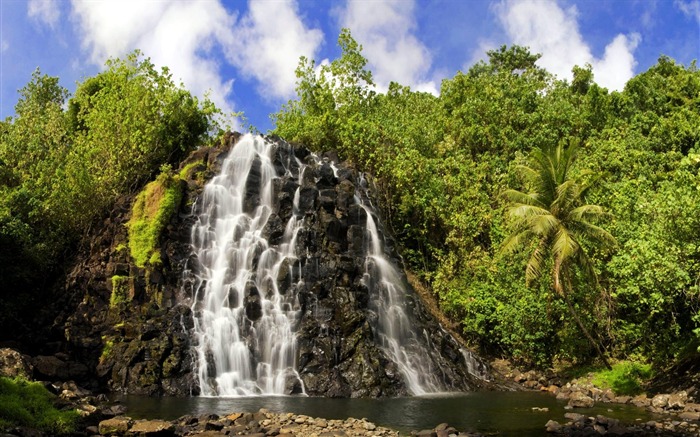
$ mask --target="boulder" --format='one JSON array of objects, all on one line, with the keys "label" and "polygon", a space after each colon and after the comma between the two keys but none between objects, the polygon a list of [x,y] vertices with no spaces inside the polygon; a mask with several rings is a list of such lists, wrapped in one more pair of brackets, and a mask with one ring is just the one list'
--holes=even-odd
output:
[{"label": "boulder", "polygon": [[174,435],[175,427],[172,423],[161,420],[146,420],[142,421],[138,421],[129,429],[129,433],[139,436],[167,436]]},{"label": "boulder", "polygon": [[591,397],[584,394],[580,392],[573,392],[569,398],[568,406],[574,408],[590,408],[594,406],[594,401]]},{"label": "boulder", "polygon": [[651,406],[653,407],[662,409],[667,407],[669,401],[670,395],[666,394],[658,394],[651,399]]},{"label": "boulder", "polygon": [[101,421],[98,426],[99,433],[102,435],[123,434],[127,432],[132,425],[133,421],[130,417],[120,416]]},{"label": "boulder", "polygon": [[26,356],[24,356],[14,349],[6,348],[0,348],[0,376],[8,377],[10,378],[21,377],[27,379],[32,379],[33,367]]},{"label": "boulder", "polygon": [[68,376],[68,367],[66,363],[55,356],[40,356],[33,358],[33,363],[35,370],[38,374],[39,377],[50,380],[63,379]]},{"label": "boulder", "polygon": [[681,392],[671,394],[669,395],[667,404],[666,408],[673,410],[683,410],[688,399],[688,395],[686,391],[679,391]]}]

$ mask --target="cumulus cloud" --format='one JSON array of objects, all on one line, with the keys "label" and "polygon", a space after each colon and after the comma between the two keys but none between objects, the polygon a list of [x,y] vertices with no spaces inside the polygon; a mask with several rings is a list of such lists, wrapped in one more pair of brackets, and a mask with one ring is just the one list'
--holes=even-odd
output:
[{"label": "cumulus cloud", "polygon": [[242,74],[259,80],[261,94],[268,98],[291,98],[294,94],[296,82],[295,70],[301,56],[313,59],[318,52],[323,41],[323,33],[318,29],[308,29],[299,15],[296,4],[290,0],[276,1],[255,0],[250,2],[248,12],[240,21],[227,40],[225,53],[228,60],[238,67]]},{"label": "cumulus cloud", "polygon": [[59,2],[52,0],[31,0],[27,3],[28,13],[29,17],[53,28],[57,24],[60,17]]},{"label": "cumulus cloud", "polygon": [[693,0],[689,1],[679,0],[675,0],[674,5],[685,15],[690,18],[694,18],[700,25],[700,0]]},{"label": "cumulus cloud", "polygon": [[168,66],[176,80],[182,80],[186,87],[199,96],[210,90],[210,98],[227,113],[233,110],[230,98],[234,79],[224,77],[222,70],[227,64],[237,68],[241,75],[255,78],[259,83],[259,92],[267,98],[290,98],[294,92],[296,67],[300,55],[315,56],[323,38],[321,31],[307,29],[298,15],[295,4],[290,0],[276,2],[251,0],[248,13],[239,19],[236,13],[229,13],[219,0],[146,1],[140,0],[107,0],[98,2],[87,0],[72,0],[74,18],[80,30],[83,47],[89,54],[91,62],[101,66],[109,57],[122,56],[138,48],[158,66]]},{"label": "cumulus cloud", "polygon": [[357,0],[348,0],[346,5],[340,12],[340,26],[350,28],[353,36],[363,47],[363,55],[367,58],[374,75],[374,79],[381,91],[386,90],[391,81],[410,86],[415,90],[438,93],[436,82],[427,79],[432,60],[429,51],[413,33],[416,29],[413,0],[385,0],[380,2]]},{"label": "cumulus cloud", "polygon": [[180,1],[176,2],[119,0],[98,2],[82,0],[73,0],[73,11],[82,32],[84,50],[88,50],[92,62],[101,65],[107,58],[122,56],[138,48],[157,65],[169,67],[176,80],[182,80],[186,87],[199,96],[211,89],[211,99],[225,111],[232,111],[231,105],[227,101],[233,82],[220,76],[218,63],[208,56],[216,41],[229,31],[235,17],[229,15],[218,1]]},{"label": "cumulus cloud", "polygon": [[636,32],[628,35],[619,34],[607,45],[602,59],[594,57],[589,46],[580,34],[577,19],[578,12],[575,5],[563,10],[555,0],[525,0],[521,1],[505,0],[496,5],[496,11],[499,19],[510,39],[516,44],[530,47],[531,51],[543,54],[538,64],[561,78],[572,79],[571,69],[575,65],[584,66],[587,62],[592,66],[596,82],[609,89],[620,90],[633,75],[636,62],[633,54],[641,38]]}]

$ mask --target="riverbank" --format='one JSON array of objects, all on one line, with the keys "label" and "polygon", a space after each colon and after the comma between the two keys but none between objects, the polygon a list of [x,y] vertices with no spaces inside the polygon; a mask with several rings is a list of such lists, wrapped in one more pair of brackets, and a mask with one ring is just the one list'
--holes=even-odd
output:
[{"label": "riverbank", "polygon": [[[343,420],[330,420],[289,413],[274,413],[262,409],[255,413],[232,413],[221,416],[210,414],[195,416],[186,415],[174,421],[152,420],[134,420],[128,417],[121,416],[101,421],[97,427],[90,427],[89,431],[104,436],[149,436],[153,435],[166,436],[198,436],[202,437],[225,436],[238,436],[261,437],[268,436],[293,437],[397,437],[401,435],[398,431],[379,426],[365,419],[350,418]],[[481,434],[461,433],[447,424],[440,424],[433,429],[416,431],[408,434],[425,437],[446,437],[450,436],[477,437]]]},{"label": "riverbank", "polygon": [[[582,377],[568,380],[555,373],[532,370],[522,372],[504,360],[496,360],[490,364],[506,379],[521,385],[524,389],[549,393],[558,400],[567,402],[566,408],[572,411],[565,414],[562,421],[550,420],[546,426],[547,433],[569,435],[657,435],[700,436],[700,405],[693,396],[694,391],[681,390],[670,393],[656,393],[649,397],[645,392],[635,395],[618,395],[612,389],[599,387],[592,383],[593,374],[588,374]],[[624,424],[618,420],[600,415],[591,418],[573,411],[580,409],[591,408],[602,405],[632,405],[657,415],[657,419],[640,423]]]}]

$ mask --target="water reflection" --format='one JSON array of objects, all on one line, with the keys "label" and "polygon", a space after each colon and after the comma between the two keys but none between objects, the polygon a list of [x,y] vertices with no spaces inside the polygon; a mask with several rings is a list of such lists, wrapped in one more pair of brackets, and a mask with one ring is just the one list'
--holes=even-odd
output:
[{"label": "water reflection", "polygon": [[[128,407],[128,415],[135,418],[161,418],[171,420],[186,414],[197,415],[213,413],[220,415],[235,412],[254,412],[262,408],[278,413],[287,412],[331,419],[365,418],[379,425],[403,431],[427,429],[445,422],[461,431],[493,433],[504,436],[542,436],[546,421],[552,419],[564,422],[565,404],[546,394],[527,392],[480,392],[446,395],[383,399],[335,399],[308,397],[291,397],[279,396],[224,398],[154,398],[130,396],[118,398]],[[590,417],[599,414],[617,418],[625,422],[634,422],[637,418],[646,421],[653,417],[648,412],[629,405],[617,405],[608,404],[588,409],[575,410]],[[547,412],[533,412],[532,407],[547,408]]]}]

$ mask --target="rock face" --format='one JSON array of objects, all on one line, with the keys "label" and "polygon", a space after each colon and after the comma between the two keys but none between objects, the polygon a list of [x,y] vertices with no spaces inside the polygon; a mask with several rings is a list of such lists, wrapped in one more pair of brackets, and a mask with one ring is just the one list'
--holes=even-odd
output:
[{"label": "rock face", "polygon": [[[131,198],[123,198],[99,228],[89,247],[83,248],[75,267],[67,276],[65,285],[58,291],[64,311],[54,322],[54,336],[64,342],[71,360],[87,364],[93,386],[126,393],[182,395],[197,394],[191,333],[196,315],[191,310],[194,299],[190,234],[195,219],[192,210],[206,180],[218,172],[227,153],[239,138],[239,134],[228,134],[219,147],[198,149],[181,165],[183,201],[164,233],[160,250],[162,263],[155,267],[137,268],[129,257],[126,223],[130,215]],[[360,177],[354,169],[341,166],[335,171],[327,160],[317,160],[304,148],[284,145],[272,159],[281,176],[296,156],[309,166],[300,181],[292,177],[280,177],[274,182],[276,205],[263,231],[271,244],[282,239],[288,218],[294,213],[294,200],[298,187],[298,207],[305,219],[297,238],[297,252],[305,255],[280,267],[276,280],[282,292],[293,285],[299,271],[305,285],[297,291],[301,315],[295,327],[298,345],[297,369],[307,394],[336,397],[394,396],[408,393],[400,370],[379,345],[377,339],[377,318],[385,315],[370,312],[370,296],[365,280],[367,211],[357,204],[354,197],[370,195],[368,188],[357,186]],[[470,375],[460,346],[429,315],[416,295],[404,284],[409,291],[406,296],[412,327],[431,350],[432,369],[439,374],[445,390],[466,390],[484,386],[484,380]],[[245,313],[251,324],[261,316],[259,291],[252,286],[245,294]],[[255,171],[251,171],[246,188],[246,210],[254,208],[261,194],[255,182]],[[386,253],[397,266],[402,266],[390,237],[384,236]],[[109,304],[114,287],[122,287],[127,301]],[[301,387],[289,384],[288,393],[298,392]],[[58,364],[49,359],[41,365]]]}]

